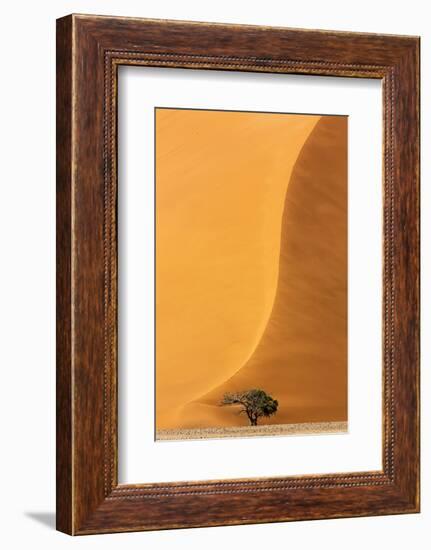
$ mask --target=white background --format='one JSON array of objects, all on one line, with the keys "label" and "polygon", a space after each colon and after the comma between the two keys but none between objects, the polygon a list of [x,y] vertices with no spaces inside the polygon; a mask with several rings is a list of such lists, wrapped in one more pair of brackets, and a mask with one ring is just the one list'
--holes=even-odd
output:
[{"label": "white background", "polygon": [[[137,67],[121,67],[119,75],[119,396],[119,481],[125,483],[219,479],[380,470],[382,466],[381,404],[382,264],[382,150],[382,88],[379,80],[234,73],[216,71],[192,71]],[[275,437],[257,438],[213,439],[197,441],[154,441],[154,167],[154,107],[174,106],[185,108],[204,108],[348,115],[348,211],[349,260],[348,279],[348,373],[349,387],[348,434],[320,435],[301,437]],[[364,226],[364,211],[368,220]],[[364,394],[368,403],[364,408]]]},{"label": "white background", "polygon": [[431,53],[428,2],[416,0],[405,2],[391,0],[358,2],[305,0],[296,3],[267,0],[263,3],[246,0],[212,2],[163,0],[143,2],[128,0],[27,2],[17,1],[2,5],[2,80],[0,108],[0,124],[2,157],[0,214],[1,276],[0,293],[2,382],[0,386],[1,450],[1,496],[0,501],[1,543],[4,548],[34,548],[54,549],[71,548],[201,548],[272,547],[351,549],[385,546],[392,549],[427,548],[430,542],[425,540],[431,522],[430,431],[431,407],[430,383],[431,339],[425,336],[431,332],[431,212],[430,163],[423,154],[422,183],[422,324],[424,337],[422,342],[423,430],[422,515],[339,520],[86,537],[73,539],[53,530],[55,490],[54,484],[55,340],[54,274],[55,256],[55,18],[71,12],[110,14],[360,31],[413,34],[422,35],[422,151],[431,150],[431,123],[429,106]]}]

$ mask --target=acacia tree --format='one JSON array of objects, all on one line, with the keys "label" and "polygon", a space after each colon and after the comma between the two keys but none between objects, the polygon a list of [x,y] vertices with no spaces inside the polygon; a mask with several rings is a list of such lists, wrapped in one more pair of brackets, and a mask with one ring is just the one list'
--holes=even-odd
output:
[{"label": "acacia tree", "polygon": [[228,393],[224,394],[223,398],[220,404],[221,406],[230,405],[239,405],[240,409],[239,414],[243,413],[247,415],[249,421],[252,426],[256,426],[259,417],[269,417],[277,413],[278,405],[278,401],[274,399],[264,391],[260,389],[253,389],[242,392]]}]

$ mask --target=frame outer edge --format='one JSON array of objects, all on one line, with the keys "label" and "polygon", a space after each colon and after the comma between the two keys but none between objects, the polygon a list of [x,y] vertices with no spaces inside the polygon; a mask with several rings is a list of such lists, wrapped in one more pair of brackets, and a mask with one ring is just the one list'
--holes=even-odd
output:
[{"label": "frame outer edge", "polygon": [[74,534],[73,513],[74,508],[73,497],[73,404],[72,393],[73,389],[72,342],[72,173],[73,166],[72,149],[73,138],[72,119],[73,90],[72,73],[73,16],[67,16],[56,21],[56,148],[56,227],[57,231],[56,242],[56,529],[67,534]]},{"label": "frame outer edge", "polygon": [[396,151],[401,161],[397,184],[400,197],[396,204],[394,229],[396,233],[395,239],[397,248],[395,285],[397,306],[400,306],[401,313],[396,320],[397,336],[404,345],[394,347],[399,356],[398,366],[405,365],[404,369],[398,368],[399,395],[396,402],[398,408],[396,417],[400,449],[397,468],[402,475],[398,481],[400,489],[406,498],[410,512],[420,512],[420,214],[420,38],[413,38],[410,51],[401,59],[397,69],[398,73],[397,84],[398,112],[396,116]]}]

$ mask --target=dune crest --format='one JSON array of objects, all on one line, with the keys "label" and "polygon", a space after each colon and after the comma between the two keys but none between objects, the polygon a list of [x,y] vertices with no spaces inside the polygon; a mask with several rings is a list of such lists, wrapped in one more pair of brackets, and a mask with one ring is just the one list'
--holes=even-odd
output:
[{"label": "dune crest", "polygon": [[261,423],[341,422],[347,420],[347,117],[327,117],[320,119],[304,144],[294,167],[287,190],[283,214],[279,261],[279,272],[274,305],[264,332],[253,354],[237,372],[212,390],[182,407],[177,416],[177,427],[194,428],[238,425],[238,418],[231,409],[220,407],[219,402],[225,392],[242,390],[254,387],[263,389],[278,399],[280,406],[277,415]]}]

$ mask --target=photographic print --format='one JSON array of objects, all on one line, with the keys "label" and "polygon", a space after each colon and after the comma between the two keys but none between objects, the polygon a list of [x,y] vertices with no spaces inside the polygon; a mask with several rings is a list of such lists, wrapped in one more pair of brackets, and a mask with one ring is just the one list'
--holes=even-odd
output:
[{"label": "photographic print", "polygon": [[347,116],[168,108],[155,108],[155,217],[156,427],[156,440],[171,440],[280,435],[342,433],[347,431]]}]

